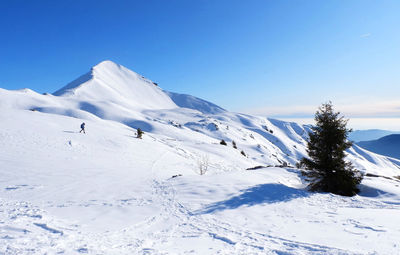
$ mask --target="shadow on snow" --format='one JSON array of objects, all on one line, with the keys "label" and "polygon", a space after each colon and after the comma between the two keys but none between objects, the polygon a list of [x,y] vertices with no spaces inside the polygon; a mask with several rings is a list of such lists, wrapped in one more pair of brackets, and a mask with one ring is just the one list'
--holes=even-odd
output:
[{"label": "shadow on snow", "polygon": [[281,184],[270,184],[262,184],[243,190],[241,194],[233,197],[227,200],[216,202],[209,205],[205,208],[197,213],[200,214],[205,214],[231,209],[235,209],[242,206],[253,206],[259,204],[267,203],[272,204],[270,203],[286,202],[298,198],[305,197],[309,196],[309,192],[299,189],[292,188]]},{"label": "shadow on snow", "polygon": [[397,196],[394,194],[383,190],[377,189],[379,188],[369,186],[364,184],[359,184],[360,192],[358,195],[364,197],[371,197],[371,198],[383,196],[388,197],[393,196],[391,197]]}]

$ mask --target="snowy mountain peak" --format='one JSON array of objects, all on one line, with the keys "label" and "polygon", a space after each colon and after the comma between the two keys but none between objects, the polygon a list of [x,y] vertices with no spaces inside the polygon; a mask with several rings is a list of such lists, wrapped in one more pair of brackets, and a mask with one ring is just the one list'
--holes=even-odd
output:
[{"label": "snowy mountain peak", "polygon": [[135,72],[125,67],[114,62],[109,60],[105,60],[92,67],[90,72],[93,77],[104,77],[108,75],[111,75],[116,76],[123,75],[124,72],[128,72],[133,76],[139,77],[144,79],[145,78],[141,76]]},{"label": "snowy mountain peak", "polygon": [[82,100],[97,100],[117,103],[117,104],[136,108],[153,109],[168,109],[180,107],[183,108],[188,108],[199,111],[205,114],[215,114],[227,111],[222,108],[209,102],[193,96],[169,92],[161,90],[156,83],[125,67],[109,60],[105,60],[92,67],[90,71],[65,86],[52,94],[56,96],[73,97]]},{"label": "snowy mountain peak", "polygon": [[[139,77],[143,79],[145,78],[141,76],[129,69],[109,60],[105,60],[92,67],[88,73],[86,73],[52,94],[59,96],[72,95],[76,94],[77,90],[81,88],[85,84],[90,81],[94,79],[109,81],[114,78],[114,79],[122,76],[126,76],[126,73],[129,73],[131,77],[130,78],[136,79]],[[107,85],[113,85],[109,84]],[[116,82],[111,82],[112,83]]]},{"label": "snowy mountain peak", "polygon": [[111,68],[116,67],[120,68],[122,66],[110,60],[105,60],[103,61],[102,61],[96,65],[92,67],[92,69],[103,68]]},{"label": "snowy mountain peak", "polygon": [[78,98],[82,100],[91,100],[112,102],[121,105],[137,108],[154,109],[168,109],[177,107],[175,103],[153,82],[125,67],[108,60],[106,60],[92,67],[90,71],[65,86],[52,94],[56,96],[71,97]]}]

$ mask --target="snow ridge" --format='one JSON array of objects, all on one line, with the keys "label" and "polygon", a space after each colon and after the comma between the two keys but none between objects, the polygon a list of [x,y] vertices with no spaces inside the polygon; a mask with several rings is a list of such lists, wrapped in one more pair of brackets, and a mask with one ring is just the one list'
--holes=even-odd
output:
[{"label": "snow ridge", "polygon": [[205,114],[216,114],[226,112],[226,110],[214,104],[207,101],[190,95],[184,94],[180,94],[172,92],[165,91],[175,103],[177,105],[180,107],[187,108],[200,111],[201,112]]}]

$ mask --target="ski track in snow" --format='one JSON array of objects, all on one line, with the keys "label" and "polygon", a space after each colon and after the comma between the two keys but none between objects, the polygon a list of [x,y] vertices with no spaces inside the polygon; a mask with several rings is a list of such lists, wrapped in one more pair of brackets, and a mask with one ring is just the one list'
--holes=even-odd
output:
[{"label": "ski track in snow", "polygon": [[[208,254],[359,254],[327,246],[290,240],[273,234],[256,232],[212,216],[195,213],[189,210],[176,199],[177,192],[172,179],[162,180],[156,177],[154,169],[162,166],[157,166],[158,162],[169,155],[168,151],[163,154],[152,165],[152,177],[151,183],[152,197],[148,202],[133,198],[109,202],[99,201],[89,201],[78,206],[91,206],[98,204],[112,206],[123,206],[130,202],[140,206],[146,203],[154,203],[160,206],[160,211],[155,215],[137,224],[121,230],[95,234],[90,232],[83,232],[78,225],[68,223],[52,217],[38,207],[26,202],[14,202],[1,200],[0,245],[4,254],[23,254],[64,253],[117,254],[123,253],[138,254],[182,254],[199,253],[194,249],[179,249],[179,243],[191,240],[195,243],[199,240],[206,239],[216,244],[204,253]],[[363,204],[357,199],[341,201],[341,198],[334,197],[329,200],[328,210],[333,216],[338,207],[359,208],[375,208],[400,209],[398,205],[376,201],[367,201]],[[351,226],[364,231],[385,232],[384,228],[366,226],[356,220],[348,219],[347,226]],[[325,201],[310,198],[305,201],[308,205],[317,207]],[[64,204],[65,208],[73,204]],[[352,233],[356,235],[364,233]]]},{"label": "ski track in snow", "polygon": [[[191,238],[198,238],[205,235],[224,243],[223,253],[240,254],[245,254],[258,253],[262,251],[268,253],[278,253],[282,251],[293,252],[295,248],[297,252],[318,252],[325,253],[329,251],[333,252],[337,252],[338,250],[317,245],[301,243],[283,239],[284,238],[274,237],[269,235],[251,232],[237,228],[230,223],[215,219],[207,219],[203,216],[199,215],[194,215],[174,199],[174,195],[176,192],[172,186],[164,183],[155,182],[155,189],[157,193],[157,197],[163,198],[163,207],[165,211],[164,219],[170,219],[172,215],[178,223],[174,228],[169,235],[171,239],[182,238],[182,232],[186,234],[183,237],[187,236]],[[271,249],[271,243],[275,243],[278,250]],[[262,245],[268,243],[268,248]],[[165,243],[164,240],[160,242]],[[159,238],[154,239],[159,240]]]},{"label": "ski track in snow", "polygon": [[[78,225],[70,224],[51,217],[45,212],[26,202],[11,202],[1,201],[1,231],[9,234],[1,236],[2,253],[6,254],[57,253],[71,252],[103,254],[133,253],[138,254],[169,254],[164,247],[178,245],[177,239],[183,242],[187,239],[211,238],[216,242],[220,242],[216,249],[209,250],[209,254],[289,254],[293,253],[300,254],[350,254],[342,250],[321,245],[298,242],[264,233],[253,232],[217,218],[193,214],[175,199],[176,190],[169,180],[162,181],[154,179],[152,183],[153,197],[152,202],[161,205],[161,210],[157,215],[133,226],[119,231],[97,234],[81,232]],[[191,250],[176,252],[184,254]],[[31,245],[36,243],[36,247]]]}]

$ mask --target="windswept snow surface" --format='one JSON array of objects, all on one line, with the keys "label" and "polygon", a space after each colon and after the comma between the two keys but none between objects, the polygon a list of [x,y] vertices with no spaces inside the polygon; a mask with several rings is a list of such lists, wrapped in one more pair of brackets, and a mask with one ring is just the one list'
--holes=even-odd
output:
[{"label": "windswept snow surface", "polygon": [[[355,146],[348,151],[348,157],[358,169],[369,174],[362,182],[360,195],[349,198],[329,194],[309,193],[298,169],[282,166],[293,165],[306,154],[305,146],[309,127],[277,120],[223,111],[206,113],[203,103],[211,105],[196,98],[185,106],[178,103],[149,80],[108,60],[96,66],[87,74],[53,94],[42,95],[28,89],[16,91],[0,90],[0,254],[293,254],[399,254],[400,227],[400,182],[394,176],[400,176],[399,161],[376,154]],[[137,127],[146,130],[143,139],[134,138]],[[81,121],[86,121],[87,134],[78,133]],[[209,167],[205,175],[199,175],[200,163]],[[221,138],[228,142],[227,146],[219,145]],[[236,142],[238,149],[232,148],[231,140]],[[256,166],[265,166],[254,170],[245,170]],[[248,157],[240,154],[242,149]]]},{"label": "windswept snow surface", "polygon": [[174,93],[172,92],[165,91],[170,97],[174,102],[174,103],[180,107],[192,109],[197,110],[205,114],[216,114],[221,113],[226,111],[226,110],[216,105],[204,100],[190,95]]}]

